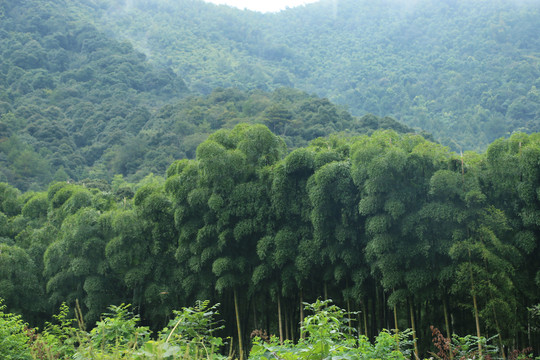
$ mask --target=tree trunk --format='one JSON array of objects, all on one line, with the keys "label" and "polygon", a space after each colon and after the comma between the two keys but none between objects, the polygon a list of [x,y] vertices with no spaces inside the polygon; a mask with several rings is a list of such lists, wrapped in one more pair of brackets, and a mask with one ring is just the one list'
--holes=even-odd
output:
[{"label": "tree trunk", "polygon": [[302,330],[303,328],[304,313],[303,302],[303,294],[301,289],[300,292],[300,338],[303,339],[304,339],[304,334]]},{"label": "tree trunk", "polygon": [[254,329],[258,329],[259,328],[257,322],[257,317],[255,305],[255,301],[253,302],[252,303],[253,315],[253,319]]},{"label": "tree trunk", "polygon": [[395,329],[396,337],[396,341],[397,349],[399,352],[400,347],[398,333],[399,333],[397,315],[397,307],[395,304],[393,308],[394,316]]},{"label": "tree trunk", "polygon": [[294,344],[294,332],[295,328],[294,323],[294,311],[291,310],[289,314],[289,328],[291,332],[291,340]]},{"label": "tree trunk", "polygon": [[243,354],[243,350],[242,335],[240,321],[238,305],[237,292],[235,287],[233,291],[234,297],[234,302],[236,317],[238,335],[239,353],[239,359],[242,360],[244,359]]},{"label": "tree trunk", "polygon": [[450,360],[453,360],[453,350],[451,344],[452,337],[451,336],[449,322],[448,316],[448,312],[446,298],[443,297],[443,308],[445,321],[445,325],[446,329],[447,337],[448,338],[450,342],[449,351]]},{"label": "tree trunk", "polygon": [[409,307],[411,320],[411,324],[413,337],[414,347],[414,351],[416,359],[419,359],[419,354],[418,349],[416,332],[414,312],[413,311],[412,299],[409,299]]},{"label": "tree trunk", "polygon": [[503,360],[506,360],[506,357],[502,340],[501,332],[498,321],[495,308],[492,308],[493,310],[494,317],[499,340],[500,345],[500,349]]},{"label": "tree trunk", "polygon": [[398,326],[397,311],[397,307],[398,306],[394,305],[393,310],[394,318],[395,330],[396,334],[397,334],[399,330],[398,331]]},{"label": "tree trunk", "polygon": [[369,337],[368,329],[367,324],[367,311],[366,304],[364,301],[362,304],[363,310],[363,314],[364,326],[365,336],[368,337]]},{"label": "tree trunk", "polygon": [[278,293],[278,321],[279,329],[280,343],[282,346],[283,342],[283,329],[282,324],[281,305],[280,296]]},{"label": "tree trunk", "polygon": [[349,335],[351,335],[352,327],[351,311],[350,308],[350,301],[351,300],[347,299],[347,303],[348,319],[349,331]]},{"label": "tree trunk", "polygon": [[[475,320],[477,333],[477,337],[480,338],[481,336],[479,321],[479,316],[477,302],[476,295],[477,294],[473,293],[473,303],[475,315]],[[480,357],[482,357],[482,346],[480,342],[478,342],[479,354]],[[474,285],[473,287],[473,292],[474,290]]]},{"label": "tree trunk", "polygon": [[[285,333],[285,340],[289,340],[290,339],[289,328],[289,322],[290,314],[288,310],[288,306],[284,306],[284,315]],[[286,305],[287,305],[287,303],[283,304]]]},{"label": "tree trunk", "polygon": [[[471,255],[470,248],[468,252],[469,258],[469,262],[470,264],[469,269],[471,281],[471,285],[473,298],[473,303],[475,316],[475,320],[477,333],[477,337],[480,338],[481,336],[479,321],[479,317],[475,287],[474,279],[472,269],[471,259]],[[478,342],[479,354],[480,357],[482,357],[482,346],[480,342]]]}]

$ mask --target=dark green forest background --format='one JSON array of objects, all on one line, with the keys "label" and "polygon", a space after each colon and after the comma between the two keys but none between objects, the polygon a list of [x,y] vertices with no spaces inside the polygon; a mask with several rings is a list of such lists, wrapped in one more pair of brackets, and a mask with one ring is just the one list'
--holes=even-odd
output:
[{"label": "dark green forest background", "polygon": [[362,311],[356,326],[371,338],[383,328],[392,328],[394,312],[400,328],[411,327],[413,318],[423,351],[431,347],[430,325],[461,334],[501,335],[496,341],[510,349],[539,348],[539,305],[540,167],[540,86],[540,1],[326,1],[273,14],[261,14],[197,1],[33,0],[0,2],[0,294],[9,310],[21,313],[33,325],[44,324],[64,301],[72,306],[78,298],[88,325],[94,323],[109,304],[131,303],[144,322],[156,329],[166,324],[171,311],[201,298],[221,303],[229,334],[233,334],[234,302],[240,303],[244,344],[251,329],[281,330],[288,339],[298,339],[300,302],[330,297],[342,307]]}]

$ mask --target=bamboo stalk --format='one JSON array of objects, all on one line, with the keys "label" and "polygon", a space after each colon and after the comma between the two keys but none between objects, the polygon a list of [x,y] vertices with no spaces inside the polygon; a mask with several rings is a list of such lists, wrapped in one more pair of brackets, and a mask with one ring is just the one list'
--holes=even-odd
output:
[{"label": "bamboo stalk", "polygon": [[324,299],[327,300],[328,300],[328,293],[327,284],[328,283],[324,282]]},{"label": "bamboo stalk", "polygon": [[394,314],[394,318],[395,328],[396,338],[397,350],[399,351],[400,346],[399,343],[399,339],[398,335],[399,333],[397,315],[397,307],[398,306],[394,305],[393,310]]},{"label": "bamboo stalk", "polygon": [[365,336],[368,337],[369,337],[367,322],[367,308],[365,302],[362,302],[363,312],[364,328],[365,332]]},{"label": "bamboo stalk", "polygon": [[[285,333],[285,340],[289,340],[290,339],[289,328],[288,323],[289,325],[289,319],[290,315],[288,310],[288,306],[284,306],[284,310],[283,308],[284,314]],[[287,303],[283,304],[286,305],[286,304]]]},{"label": "bamboo stalk", "polygon": [[349,335],[351,335],[352,327],[351,311],[350,306],[350,301],[351,300],[347,299],[347,305],[348,319],[349,331]]},{"label": "bamboo stalk", "polygon": [[[473,298],[473,302],[475,317],[476,327],[477,333],[477,337],[480,338],[481,336],[479,321],[479,317],[475,287],[474,279],[472,270],[471,255],[470,249],[468,250],[469,260],[469,269],[471,281],[472,292]],[[482,346],[480,342],[478,342],[479,354],[480,357],[482,357]]]},{"label": "bamboo stalk", "polygon": [[303,297],[303,293],[301,289],[300,292],[300,338],[303,339],[304,339],[304,334],[302,330],[303,328],[304,314]]},{"label": "bamboo stalk", "polygon": [[237,292],[235,287],[233,291],[234,299],[234,303],[236,316],[237,326],[238,338],[239,348],[239,352],[240,360],[244,359],[242,339],[242,335],[240,321],[238,305]]},{"label": "bamboo stalk", "polygon": [[409,302],[409,306],[411,321],[412,330],[414,346],[414,351],[416,359],[419,359],[419,353],[418,349],[416,332],[414,315],[412,301],[410,298]]},{"label": "bamboo stalk", "polygon": [[[506,360],[506,357],[502,340],[501,331],[499,326],[497,314],[495,308],[496,307],[492,307],[492,311],[494,316],[495,323],[497,332],[498,332],[498,337],[503,360]],[[489,286],[488,287],[491,300],[493,300],[493,294],[491,290],[491,280],[488,279]],[[484,267],[486,272],[489,273],[486,260],[484,258]]]},{"label": "bamboo stalk", "polygon": [[279,328],[280,344],[283,345],[283,331],[282,324],[281,305],[280,296],[278,293],[278,299],[277,297],[278,305],[278,320]]},{"label": "bamboo stalk", "polygon": [[450,343],[449,346],[449,352],[450,360],[453,360],[454,356],[453,355],[453,350],[451,346],[451,342],[452,340],[450,330],[448,315],[448,312],[446,298],[443,297],[443,308],[445,321],[445,325],[446,329],[447,337],[448,338]]}]

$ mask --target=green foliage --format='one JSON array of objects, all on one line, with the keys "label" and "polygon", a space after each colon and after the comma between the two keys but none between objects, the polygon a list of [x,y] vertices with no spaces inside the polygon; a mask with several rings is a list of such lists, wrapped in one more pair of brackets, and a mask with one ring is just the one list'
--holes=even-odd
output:
[{"label": "green foliage", "polygon": [[[484,149],[493,140],[517,130],[532,132],[539,130],[537,122],[540,100],[538,93],[540,75],[536,60],[540,45],[536,36],[536,21],[539,9],[534,1],[516,2],[450,1],[436,2],[424,0],[412,4],[394,0],[375,3],[368,1],[324,1],[271,14],[263,14],[210,4],[161,0],[149,7],[144,1],[127,7],[111,2],[100,11],[88,11],[104,28],[134,43],[136,48],[145,50],[152,62],[170,66],[184,76],[188,87],[195,93],[207,94],[219,87],[271,90],[285,86],[293,87],[328,98],[333,102],[347,106],[353,115],[361,116],[370,113],[383,117],[390,115],[410,126],[431,132],[447,146],[477,150]],[[286,106],[270,104],[263,98],[254,98],[247,105],[249,111],[265,110],[263,120],[277,134],[288,134],[296,125]],[[313,112],[308,121],[318,123],[308,130],[316,137],[339,125],[332,121],[337,113],[324,107],[318,112]],[[238,108],[223,106],[226,121],[235,119]],[[392,121],[386,118],[379,126],[386,129]],[[235,96],[221,96],[224,105]],[[196,110],[188,119],[199,118]]]},{"label": "green foliage", "polygon": [[[212,319],[217,313],[217,305],[211,306],[207,302],[200,302],[196,307],[185,308],[181,311],[174,311],[175,317],[170,323],[171,328],[166,327],[159,332],[159,336],[154,341],[150,337],[151,333],[148,327],[138,325],[140,319],[129,310],[130,305],[109,306],[110,313],[104,313],[91,331],[87,332],[80,328],[74,328],[75,319],[70,319],[68,314],[69,309],[64,303],[60,308],[60,313],[54,316],[57,323],[46,323],[45,329],[41,333],[37,333],[31,343],[31,358],[27,343],[23,343],[26,347],[27,357],[9,357],[16,349],[3,353],[8,355],[7,359],[58,359],[62,358],[87,359],[172,359],[181,358],[200,359],[226,359],[218,352],[224,340],[211,334],[223,328]],[[11,323],[0,323],[0,331],[14,330],[15,325],[23,325],[18,317],[9,314],[0,318],[10,319]],[[21,339],[11,338],[6,334],[6,342],[1,345],[13,344],[16,340],[29,342],[25,332]]]},{"label": "green foliage", "polygon": [[[245,87],[230,89],[214,86],[203,91],[204,95],[180,99],[188,92],[185,84],[165,63],[161,65],[151,64],[126,41],[109,39],[110,34],[123,32],[112,30],[101,22],[102,17],[90,18],[106,10],[103,20],[110,14],[123,9],[125,5],[103,2],[94,7],[83,1],[75,1],[66,6],[44,0],[32,0],[15,5],[6,13],[1,28],[6,33],[0,40],[0,52],[10,55],[3,58],[0,75],[0,181],[6,181],[23,190],[40,190],[51,181],[81,181],[86,178],[111,180],[115,174],[121,174],[131,181],[138,181],[150,173],[163,173],[171,162],[179,158],[195,158],[197,146],[206,140],[210,133],[222,128],[230,129],[242,122],[268,125],[274,134],[282,135],[289,148],[305,146],[310,140],[336,132],[353,135],[391,128],[401,132],[413,132],[412,128],[405,126],[390,118],[366,115],[361,118],[352,117],[344,108],[335,105],[327,99],[309,95],[305,92],[281,87],[292,85],[289,71],[280,71],[260,77],[258,66],[237,65],[244,72]],[[181,59],[203,63],[200,54],[212,61],[226,61],[214,51],[192,51]],[[180,40],[182,49],[204,46],[190,34],[162,44],[171,44]],[[264,52],[266,60],[282,58],[275,53],[291,54],[287,47],[277,45]],[[221,72],[201,77],[199,84],[231,76]],[[272,85],[260,87],[250,78],[275,79]],[[202,4],[183,4],[182,17]],[[140,2],[129,8],[139,13]],[[188,74],[190,65],[177,73]],[[269,159],[249,159],[270,163],[274,160]],[[144,21],[148,20],[150,13],[145,11]],[[150,9],[161,11],[161,5]],[[174,9],[178,10],[175,4],[166,4]],[[187,47],[185,41],[194,41]]]},{"label": "green foliage", "polygon": [[260,338],[256,337],[253,342],[253,346],[250,355],[250,359],[269,359],[273,358],[288,359],[328,359],[332,358],[345,359],[407,359],[412,343],[409,339],[410,334],[408,331],[393,335],[385,330],[378,335],[372,345],[367,338],[361,334],[358,338],[350,334],[355,331],[346,324],[350,321],[347,317],[355,314],[347,314],[343,309],[331,304],[330,300],[323,301],[318,300],[312,304],[306,304],[306,309],[315,312],[305,318],[302,331],[309,336],[297,344],[287,343],[280,345],[278,339],[272,337],[269,342],[265,342]]},{"label": "green foliage", "polygon": [[38,282],[36,267],[29,255],[25,250],[15,245],[11,246],[7,244],[0,243],[0,292],[6,304],[12,310],[16,309],[20,312],[24,312],[27,314],[41,310],[43,302],[39,300],[42,295],[42,290]]},{"label": "green foliage", "polygon": [[76,320],[69,317],[69,308],[64,302],[60,307],[58,314],[53,315],[54,322],[46,322],[44,328],[31,343],[32,357],[39,359],[52,359],[67,358],[73,356],[75,352],[82,335],[80,329],[75,327]]},{"label": "green foliage", "polygon": [[[539,136],[520,134],[496,141],[486,154],[465,153],[463,157],[416,135],[387,130],[350,138],[339,136],[315,139],[310,145],[285,155],[284,143],[264,125],[239,124],[230,130],[217,131],[198,147],[196,160],[180,160],[170,165],[166,180],[152,174],[133,184],[118,176],[111,182],[87,179],[79,183],[59,182],[50,185],[47,192],[21,192],[6,184],[0,184],[0,290],[10,311],[20,313],[34,327],[48,321],[48,310],[63,303],[78,304],[77,321],[100,331],[75,329],[63,306],[59,328],[47,324],[42,334],[51,337],[33,348],[34,353],[75,353],[80,350],[64,340],[73,331],[86,356],[99,353],[103,358],[141,356],[143,351],[158,357],[187,351],[199,357],[213,345],[192,339],[217,336],[217,331],[201,335],[215,309],[203,302],[196,310],[176,313],[172,310],[201,297],[221,302],[226,323],[238,323],[230,351],[235,351],[239,335],[245,345],[250,326],[280,334],[283,339],[298,340],[316,353],[355,351],[359,343],[349,344],[348,331],[335,326],[349,322],[347,315],[321,303],[315,312],[325,318],[312,317],[301,332],[301,302],[323,296],[360,313],[350,319],[361,334],[372,339],[388,324],[394,325],[387,307],[395,309],[397,326],[401,331],[414,318],[419,352],[430,351],[425,329],[434,324],[440,327],[450,317],[455,332],[472,334],[476,326],[470,310],[478,309],[480,333],[498,333],[498,347],[513,350],[531,323],[531,342],[539,333],[526,309],[540,298],[537,287],[529,285],[538,282],[538,192]],[[139,333],[139,343],[125,334],[136,328],[161,329],[166,325],[187,342],[174,343],[148,337]],[[123,306],[100,318],[109,303],[118,304],[132,302],[136,318]],[[179,322],[202,322],[196,333],[188,334]],[[380,346],[393,344],[393,334],[381,335]],[[233,326],[219,330],[219,336],[233,336]],[[131,191],[132,196],[117,196],[122,188]],[[218,95],[235,98],[236,92]],[[178,322],[169,324],[171,312]],[[311,328],[324,320],[329,323]]]},{"label": "green foliage", "polygon": [[28,331],[27,324],[24,323],[20,315],[16,315],[12,313],[6,312],[6,307],[3,302],[0,298],[0,352],[5,360],[26,360],[32,359],[30,352]]},{"label": "green foliage", "polygon": [[173,311],[175,316],[169,323],[160,333],[160,339],[171,346],[177,346],[177,353],[184,354],[184,357],[195,358],[199,356],[209,359],[223,359],[226,357],[218,355],[219,350],[224,344],[223,339],[212,335],[225,327],[213,318],[218,314],[219,303],[211,306],[208,300],[206,301],[198,301],[194,307],[183,308],[181,311]]},{"label": "green foliage", "polygon": [[314,304],[305,304],[305,310],[313,312],[313,315],[308,316],[304,319],[302,333],[307,339],[307,343],[314,344],[321,344],[322,347],[329,349],[331,345],[337,342],[345,342],[354,338],[350,335],[353,329],[348,326],[349,317],[356,314],[347,314],[345,310],[341,309],[335,305],[332,305],[330,300],[323,301],[318,299]]},{"label": "green foliage", "polygon": [[82,4],[63,5],[43,0],[33,0],[28,2],[14,4],[5,12],[0,28],[5,35],[0,40],[0,52],[11,55],[2,58],[0,73],[0,92],[4,106],[0,112],[0,148],[1,178],[24,190],[42,187],[52,180],[79,180],[99,170],[93,168],[96,160],[110,167],[100,175],[112,176],[111,171],[133,174],[139,169],[144,143],[133,140],[150,118],[150,110],[158,107],[164,102],[182,95],[186,91],[185,84],[170,70],[153,68],[145,60],[145,56],[137,52],[128,43],[112,40],[89,23],[80,13]]},{"label": "green foliage", "polygon": [[[139,346],[148,340],[149,332],[149,328],[137,326],[137,324],[140,320],[137,316],[132,314],[129,310],[130,305],[121,304],[120,306],[109,306],[110,313],[104,313],[102,320],[98,321],[90,333],[90,342],[87,346],[95,351],[102,352],[117,352],[121,349],[125,349],[134,348]],[[81,350],[77,351],[81,356]]]}]

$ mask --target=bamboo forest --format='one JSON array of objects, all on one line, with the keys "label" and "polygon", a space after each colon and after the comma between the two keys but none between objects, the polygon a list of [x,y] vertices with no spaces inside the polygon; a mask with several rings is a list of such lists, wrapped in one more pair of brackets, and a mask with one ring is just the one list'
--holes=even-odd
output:
[{"label": "bamboo forest", "polygon": [[322,1],[273,13],[262,13],[194,0],[0,0],[0,359],[218,359],[222,360],[379,359],[540,359],[540,132],[540,2],[536,0],[509,1],[451,0]]}]

